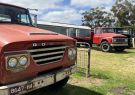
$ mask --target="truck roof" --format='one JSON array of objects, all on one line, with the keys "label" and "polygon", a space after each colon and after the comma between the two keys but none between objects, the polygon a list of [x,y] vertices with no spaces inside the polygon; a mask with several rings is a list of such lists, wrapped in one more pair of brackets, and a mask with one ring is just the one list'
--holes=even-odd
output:
[{"label": "truck roof", "polygon": [[42,25],[47,25],[54,26],[67,27],[72,28],[85,29],[91,29],[91,28],[87,26],[83,26],[70,24],[64,23],[52,22],[38,21],[37,24]]},{"label": "truck roof", "polygon": [[98,28],[109,28],[107,29],[112,28],[123,29],[125,27],[95,27]]},{"label": "truck roof", "polygon": [[15,5],[10,4],[6,3],[0,2],[0,5],[5,5],[9,6],[14,7],[25,9],[26,9],[26,8]]}]

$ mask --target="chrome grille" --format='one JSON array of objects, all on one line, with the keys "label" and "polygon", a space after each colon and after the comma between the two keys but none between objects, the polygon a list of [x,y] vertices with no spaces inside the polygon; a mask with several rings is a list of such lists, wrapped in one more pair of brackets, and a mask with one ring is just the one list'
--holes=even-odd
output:
[{"label": "chrome grille", "polygon": [[125,38],[118,38],[117,37],[116,42],[125,42]]},{"label": "chrome grille", "polygon": [[37,64],[45,64],[52,63],[58,61],[60,61],[63,57],[65,50],[66,46],[62,45],[51,45],[43,47],[38,47],[30,49],[28,51],[31,55],[34,60]]}]

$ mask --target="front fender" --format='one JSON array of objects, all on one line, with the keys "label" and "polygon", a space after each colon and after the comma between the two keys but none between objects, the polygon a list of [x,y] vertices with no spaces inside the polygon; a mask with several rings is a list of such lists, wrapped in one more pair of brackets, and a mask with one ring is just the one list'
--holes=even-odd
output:
[{"label": "front fender", "polygon": [[101,43],[104,41],[106,41],[110,44],[112,44],[112,38],[109,37],[101,39],[101,40],[100,44]]}]

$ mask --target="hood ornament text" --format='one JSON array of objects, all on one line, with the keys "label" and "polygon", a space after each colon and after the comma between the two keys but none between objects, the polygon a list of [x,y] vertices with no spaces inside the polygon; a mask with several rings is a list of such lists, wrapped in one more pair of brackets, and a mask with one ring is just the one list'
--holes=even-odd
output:
[{"label": "hood ornament text", "polygon": [[46,46],[46,43],[33,43],[32,46],[35,47],[42,46]]}]

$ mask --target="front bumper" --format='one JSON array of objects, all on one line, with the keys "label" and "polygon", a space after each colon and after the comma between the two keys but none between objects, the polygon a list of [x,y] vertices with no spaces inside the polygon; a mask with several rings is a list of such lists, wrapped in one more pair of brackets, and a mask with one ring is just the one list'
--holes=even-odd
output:
[{"label": "front bumper", "polygon": [[30,80],[17,83],[9,85],[3,86],[0,87],[0,95],[19,95],[30,92],[31,91],[44,87],[51,85],[57,82],[62,80],[70,75],[75,72],[76,68],[75,64],[74,66],[72,66],[68,68],[60,70],[54,73],[50,73],[46,75],[40,76]]},{"label": "front bumper", "polygon": [[112,47],[119,46],[127,47],[129,45],[127,44],[111,44]]}]

